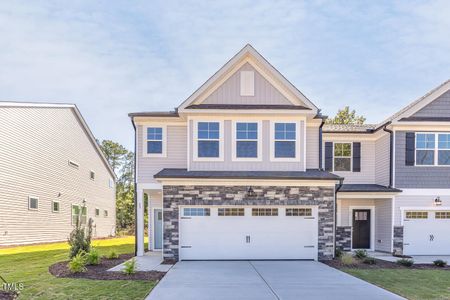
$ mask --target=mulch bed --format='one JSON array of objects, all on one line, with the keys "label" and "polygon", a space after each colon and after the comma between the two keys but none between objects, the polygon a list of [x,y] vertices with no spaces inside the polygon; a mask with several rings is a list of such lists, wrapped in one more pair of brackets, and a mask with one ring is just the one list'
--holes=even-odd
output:
[{"label": "mulch bed", "polygon": [[59,262],[54,264],[49,267],[49,272],[56,277],[65,278],[80,278],[98,280],[152,280],[159,281],[165,274],[165,272],[152,271],[144,272],[140,271],[130,275],[125,274],[121,272],[116,272],[106,271],[109,269],[120,264],[133,257],[131,254],[124,254],[115,259],[110,259],[102,258],[99,265],[86,266],[87,271],[82,273],[71,273],[68,267],[68,261]]},{"label": "mulch bed", "polygon": [[0,300],[12,300],[17,299],[18,295],[17,293],[13,292],[9,292],[0,290]]},{"label": "mulch bed", "polygon": [[321,261],[331,267],[338,269],[411,269],[434,270],[445,270],[450,271],[450,266],[442,267],[438,267],[432,264],[415,264],[411,267],[407,267],[400,265],[395,262],[391,262],[379,259],[375,259],[376,264],[371,265],[363,263],[361,260],[355,259],[355,264],[351,265],[343,265],[339,259],[333,259],[335,260]]}]

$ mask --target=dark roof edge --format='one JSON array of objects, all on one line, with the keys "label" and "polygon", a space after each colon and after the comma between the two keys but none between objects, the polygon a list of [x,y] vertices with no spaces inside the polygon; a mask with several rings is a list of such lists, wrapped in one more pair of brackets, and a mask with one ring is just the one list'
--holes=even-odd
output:
[{"label": "dark roof edge", "polygon": [[129,113],[128,116],[132,118],[133,117],[141,117],[139,116],[148,117],[179,117],[179,115],[177,111],[171,111],[167,112],[141,112]]}]

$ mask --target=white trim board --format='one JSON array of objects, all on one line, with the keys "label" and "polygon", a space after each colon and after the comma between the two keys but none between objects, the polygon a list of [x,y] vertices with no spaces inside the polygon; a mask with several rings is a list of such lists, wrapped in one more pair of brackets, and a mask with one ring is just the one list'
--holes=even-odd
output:
[{"label": "white trim board", "polygon": [[402,193],[399,194],[399,196],[446,196],[450,196],[450,189],[402,189]]}]

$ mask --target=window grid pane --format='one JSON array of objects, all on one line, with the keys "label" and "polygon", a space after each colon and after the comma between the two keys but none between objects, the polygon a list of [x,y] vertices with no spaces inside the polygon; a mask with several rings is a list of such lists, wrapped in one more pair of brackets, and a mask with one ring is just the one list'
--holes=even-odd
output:
[{"label": "window grid pane", "polygon": [[210,208],[197,208],[191,207],[193,208],[184,208],[183,213],[184,216],[210,216]]},{"label": "window grid pane", "polygon": [[218,211],[218,216],[244,216],[244,208],[219,208]]},{"label": "window grid pane", "polygon": [[450,219],[450,211],[440,211],[435,213],[435,218],[438,219]]},{"label": "window grid pane", "polygon": [[276,208],[252,208],[252,216],[278,216],[278,209]]},{"label": "window grid pane", "polygon": [[312,209],[310,208],[287,208],[286,211],[286,216],[312,216]]},{"label": "window grid pane", "polygon": [[410,211],[406,212],[406,218],[409,219],[427,219],[428,217],[428,212],[424,211]]},{"label": "window grid pane", "polygon": [[275,140],[296,140],[296,124],[294,123],[275,123]]}]

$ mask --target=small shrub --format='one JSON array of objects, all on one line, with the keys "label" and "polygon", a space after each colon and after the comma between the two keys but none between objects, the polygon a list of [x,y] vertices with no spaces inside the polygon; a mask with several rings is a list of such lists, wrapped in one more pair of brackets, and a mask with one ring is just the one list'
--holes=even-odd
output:
[{"label": "small shrub", "polygon": [[367,257],[368,257],[368,254],[366,250],[355,250],[354,255],[357,258],[362,260]]},{"label": "small shrub", "polygon": [[93,221],[91,217],[88,221],[87,227],[82,224],[82,211],[86,209],[85,204],[80,209],[79,217],[77,218],[75,226],[69,237],[68,242],[70,246],[69,254],[69,258],[75,257],[79,252],[83,251],[87,253],[90,251],[93,226]]},{"label": "small shrub", "polygon": [[119,258],[119,254],[114,250],[112,250],[107,254],[106,258],[109,259],[115,259]]},{"label": "small shrub", "polygon": [[397,264],[407,267],[411,267],[414,263],[415,262],[411,259],[406,258],[402,258],[397,260]]},{"label": "small shrub", "polygon": [[95,248],[91,248],[90,252],[86,254],[86,263],[89,265],[97,265],[100,263],[100,259],[101,260],[99,251]]},{"label": "small shrub", "polygon": [[371,257],[367,256],[369,257],[366,257],[361,261],[365,264],[373,265],[377,263],[376,262],[375,258]]},{"label": "small shrub", "polygon": [[336,248],[335,252],[335,256],[336,258],[340,258],[342,256],[343,252],[341,249],[337,248]]},{"label": "small shrub", "polygon": [[136,271],[136,260],[137,259],[133,258],[130,260],[125,262],[124,265],[124,269],[122,271],[124,274],[131,275],[135,273]]},{"label": "small shrub", "polygon": [[442,260],[440,259],[433,261],[433,264],[438,267],[445,267],[447,265],[447,261]]},{"label": "small shrub", "polygon": [[86,267],[86,255],[84,252],[80,252],[70,260],[68,264],[68,269],[69,267],[70,272],[75,273],[79,273],[84,272],[87,270]]},{"label": "small shrub", "polygon": [[340,260],[343,265],[353,265],[355,264],[355,260],[353,256],[351,254],[345,253],[341,255]]}]

